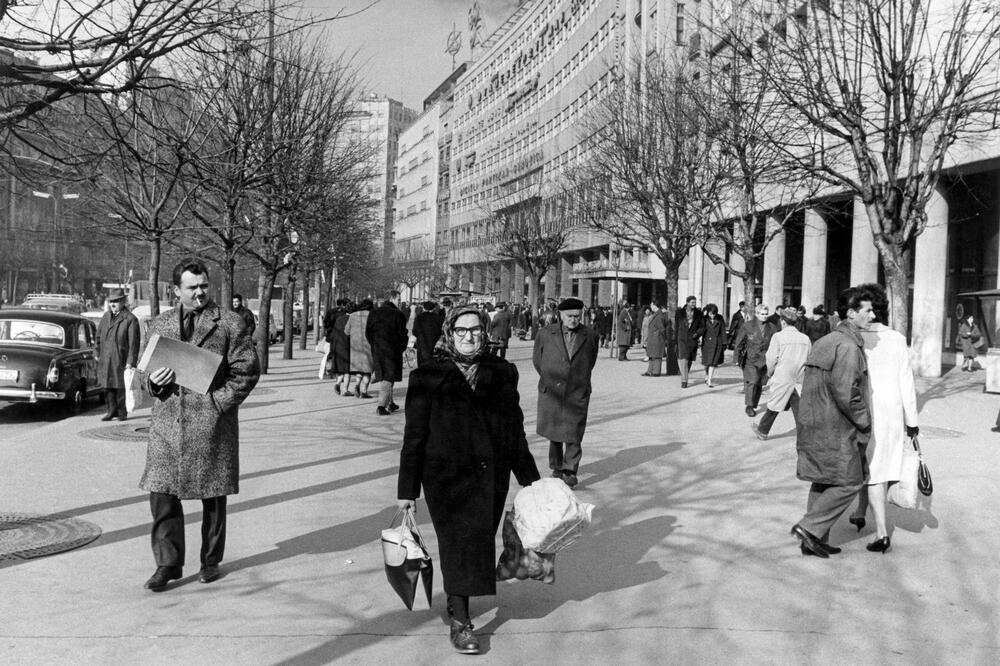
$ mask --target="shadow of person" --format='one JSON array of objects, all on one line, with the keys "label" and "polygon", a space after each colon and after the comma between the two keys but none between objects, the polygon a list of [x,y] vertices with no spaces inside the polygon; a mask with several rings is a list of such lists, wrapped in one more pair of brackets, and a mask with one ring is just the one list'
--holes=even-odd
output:
[{"label": "shadow of person", "polygon": [[579,473],[588,475],[586,479],[582,479],[581,487],[604,481],[616,474],[631,468],[640,466],[662,456],[677,452],[684,446],[686,442],[670,442],[665,444],[637,446],[616,451],[614,455],[581,466]]}]

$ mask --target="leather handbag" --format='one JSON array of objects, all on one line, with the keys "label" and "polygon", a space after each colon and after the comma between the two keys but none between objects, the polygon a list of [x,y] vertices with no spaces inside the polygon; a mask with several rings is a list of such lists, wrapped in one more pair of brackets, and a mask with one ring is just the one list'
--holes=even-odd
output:
[{"label": "leather handbag", "polygon": [[920,493],[925,496],[931,496],[933,492],[933,482],[928,468],[922,457],[922,453],[920,449],[917,437],[913,437],[913,446],[918,455],[919,463],[917,473],[917,487]]},{"label": "leather handbag", "polygon": [[[418,586],[418,580],[422,582],[429,606],[431,605],[431,594],[433,574],[432,560],[424,544],[417,527],[415,517],[411,511],[399,509],[387,529],[381,531],[381,542],[387,580],[408,609],[412,610]],[[398,527],[392,527],[401,515],[402,519]]]}]

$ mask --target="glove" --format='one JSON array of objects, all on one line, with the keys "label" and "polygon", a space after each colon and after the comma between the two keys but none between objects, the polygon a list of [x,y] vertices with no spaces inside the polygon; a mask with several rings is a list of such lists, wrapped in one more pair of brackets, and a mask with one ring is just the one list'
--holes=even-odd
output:
[{"label": "glove", "polygon": [[905,430],[906,436],[910,438],[918,436],[919,432],[919,426],[905,426]]}]

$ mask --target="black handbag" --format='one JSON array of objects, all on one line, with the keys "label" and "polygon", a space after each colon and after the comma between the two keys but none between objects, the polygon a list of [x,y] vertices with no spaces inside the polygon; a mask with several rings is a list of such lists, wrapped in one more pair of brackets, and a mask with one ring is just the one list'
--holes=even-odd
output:
[{"label": "black handbag", "polygon": [[920,493],[925,496],[931,496],[933,492],[933,482],[928,468],[922,457],[922,453],[920,449],[917,437],[913,437],[913,445],[919,456],[919,462],[917,478],[917,486]]},{"label": "black handbag", "polygon": [[402,515],[401,525],[381,531],[381,539],[386,575],[391,587],[399,596],[408,610],[412,610],[418,586],[418,579],[422,584],[430,607],[431,603],[433,568],[432,560],[418,531],[413,511],[400,509],[389,525],[395,524],[396,520]]}]

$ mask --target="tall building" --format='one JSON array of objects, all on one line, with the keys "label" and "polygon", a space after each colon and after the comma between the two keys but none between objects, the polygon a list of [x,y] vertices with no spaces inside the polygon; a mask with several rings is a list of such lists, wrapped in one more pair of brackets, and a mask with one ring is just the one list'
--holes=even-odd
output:
[{"label": "tall building", "polygon": [[415,111],[390,98],[370,93],[359,100],[355,111],[349,121],[348,130],[352,138],[370,142],[373,148],[371,168],[373,176],[366,188],[367,194],[377,201],[373,222],[381,229],[383,260],[390,261],[393,250],[393,237],[396,163],[400,133],[413,122],[417,115]]}]

